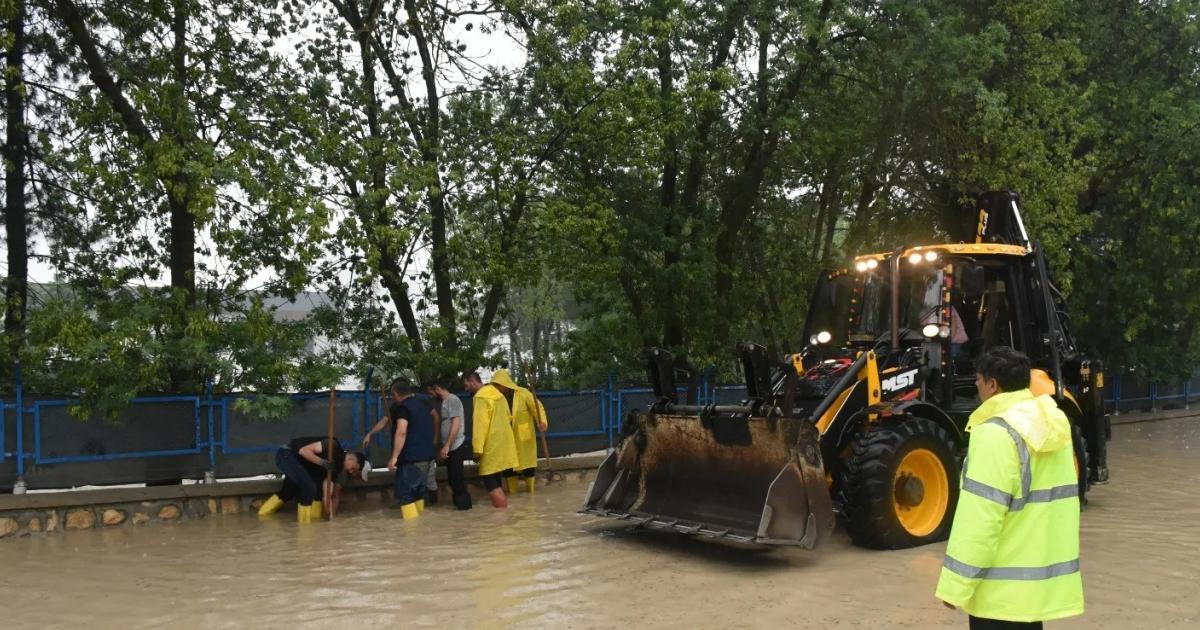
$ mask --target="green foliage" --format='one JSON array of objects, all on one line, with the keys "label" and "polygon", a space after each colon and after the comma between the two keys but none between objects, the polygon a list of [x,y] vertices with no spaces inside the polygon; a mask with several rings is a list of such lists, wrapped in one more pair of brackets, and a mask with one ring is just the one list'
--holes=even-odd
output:
[{"label": "green foliage", "polygon": [[[238,312],[227,312],[219,319],[208,318],[201,310],[193,310],[187,326],[190,335],[177,341],[164,334],[178,308],[170,291],[149,289],[118,290],[98,301],[83,297],[81,292],[62,291],[45,297],[32,312],[22,359],[24,384],[32,392],[73,396],[79,400],[71,412],[83,419],[95,414],[114,421],[131,399],[144,394],[171,391],[170,368],[183,365],[219,393],[247,391],[269,394],[322,389],[340,381],[344,371],[313,346],[312,340],[320,331],[316,321],[276,322],[271,311],[256,299]],[[264,417],[282,417],[291,405],[288,398],[268,395],[239,401],[239,410]]]},{"label": "green foliage", "polygon": [[[28,60],[31,215],[61,288],[32,302],[22,357],[26,381],[33,390],[78,395],[79,413],[116,417],[132,397],[153,391],[250,391],[238,410],[269,418],[287,413],[286,391],[317,389],[373,366],[377,379],[453,377],[465,370],[507,363],[537,386],[596,386],[614,372],[624,381],[641,380],[640,348],[657,344],[733,379],[732,343],[749,338],[782,353],[800,344],[811,286],[821,268],[842,267],[850,254],[963,236],[964,201],[988,189],[1017,189],[1030,232],[1044,244],[1084,346],[1114,367],[1170,379],[1187,374],[1200,358],[1200,183],[1197,2],[896,0],[884,2],[506,0],[502,1],[151,2],[30,2]],[[304,321],[284,321],[272,304],[315,291],[324,305]],[[510,59],[488,56],[500,41],[515,48]],[[91,36],[100,59],[89,59],[79,33]]]}]

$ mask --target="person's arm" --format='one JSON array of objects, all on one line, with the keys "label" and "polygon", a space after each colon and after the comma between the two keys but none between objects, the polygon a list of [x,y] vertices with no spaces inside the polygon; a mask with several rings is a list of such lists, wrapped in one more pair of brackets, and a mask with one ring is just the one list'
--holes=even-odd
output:
[{"label": "person's arm", "polygon": [[537,423],[537,427],[539,431],[544,432],[548,430],[548,419],[545,408],[539,398],[534,397],[537,412],[535,416]]},{"label": "person's arm", "polygon": [[491,422],[492,410],[491,402],[478,396],[474,397],[473,412],[473,422],[472,451],[477,461],[483,454]]},{"label": "person's arm", "polygon": [[981,580],[980,573],[993,565],[1001,531],[1008,513],[1011,499],[1020,494],[1020,464],[1013,439],[1003,427],[993,424],[985,424],[974,428],[970,439],[965,472],[945,557],[935,596],[948,604],[961,607],[971,600]]},{"label": "person's arm", "polygon": [[434,445],[437,446],[440,442],[440,410],[435,407],[430,409],[431,414],[433,421],[433,431]]},{"label": "person's arm", "polygon": [[304,459],[312,463],[323,467],[327,465],[327,461],[320,456],[322,452],[322,441],[315,441],[299,449],[298,454]]},{"label": "person's arm", "polygon": [[396,431],[394,439],[392,453],[388,463],[388,469],[393,472],[397,470],[398,459],[403,449],[405,443],[408,423],[407,418],[398,418]]},{"label": "person's arm", "polygon": [[362,444],[363,448],[366,448],[373,435],[384,430],[389,422],[389,418],[385,416],[377,421],[363,439]]},{"label": "person's arm", "polygon": [[445,459],[448,457],[450,446],[455,442],[461,427],[462,421],[461,416],[453,416],[451,419],[450,430],[449,428],[448,436],[441,448],[439,459]]}]

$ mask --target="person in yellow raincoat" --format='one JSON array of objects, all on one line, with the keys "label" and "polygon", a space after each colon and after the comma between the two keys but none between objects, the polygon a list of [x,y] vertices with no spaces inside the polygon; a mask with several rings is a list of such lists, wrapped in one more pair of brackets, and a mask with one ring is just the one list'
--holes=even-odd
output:
[{"label": "person in yellow raincoat", "polygon": [[493,376],[491,382],[512,390],[513,432],[519,464],[511,471],[504,475],[505,489],[510,494],[516,493],[522,482],[528,492],[532,493],[536,487],[537,447],[537,431],[545,431],[548,426],[544,407],[531,391],[516,384],[506,369],[500,369]]},{"label": "person in yellow raincoat", "polygon": [[472,373],[463,379],[465,389],[473,395],[472,426],[472,451],[477,462],[479,475],[494,507],[502,509],[507,507],[507,500],[502,485],[502,473],[518,466],[518,460],[512,428],[512,416],[510,404],[505,395],[513,391],[501,384],[493,383],[484,386],[478,374]]}]

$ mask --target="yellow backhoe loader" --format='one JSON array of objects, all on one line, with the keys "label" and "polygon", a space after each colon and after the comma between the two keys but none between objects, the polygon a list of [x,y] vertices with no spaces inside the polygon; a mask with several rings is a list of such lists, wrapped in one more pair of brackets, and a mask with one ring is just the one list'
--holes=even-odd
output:
[{"label": "yellow backhoe loader", "polygon": [[[856,257],[849,268],[822,273],[813,294],[801,351],[774,361],[762,346],[743,342],[736,348],[746,381],[746,397],[739,405],[696,405],[695,371],[663,349],[648,349],[644,355],[657,400],[649,409],[632,411],[623,422],[621,444],[602,462],[581,511],[641,525],[751,544],[816,546],[832,532],[837,514],[855,543],[872,548],[905,548],[946,538],[957,499],[966,417],[978,405],[972,362],[985,348],[1004,344],[1028,353],[1035,367],[1031,376],[1033,392],[1053,395],[1073,423],[1081,499],[1090,484],[1107,482],[1106,443],[1111,429],[1102,404],[1103,374],[1099,362],[1082,355],[1071,336],[1061,296],[1051,282],[1042,250],[1026,233],[1015,194],[1005,191],[980,196],[974,242],[919,246]],[[676,386],[680,376],[693,384],[682,402]]]}]

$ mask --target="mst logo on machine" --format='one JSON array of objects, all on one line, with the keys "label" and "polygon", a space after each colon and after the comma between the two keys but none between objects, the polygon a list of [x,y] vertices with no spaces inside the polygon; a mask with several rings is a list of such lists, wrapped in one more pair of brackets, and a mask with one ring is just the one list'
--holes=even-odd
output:
[{"label": "mst logo on machine", "polygon": [[884,392],[889,394],[899,392],[909,388],[915,385],[917,380],[918,369],[914,368],[909,370],[892,375],[886,378],[881,381],[881,387]]}]

